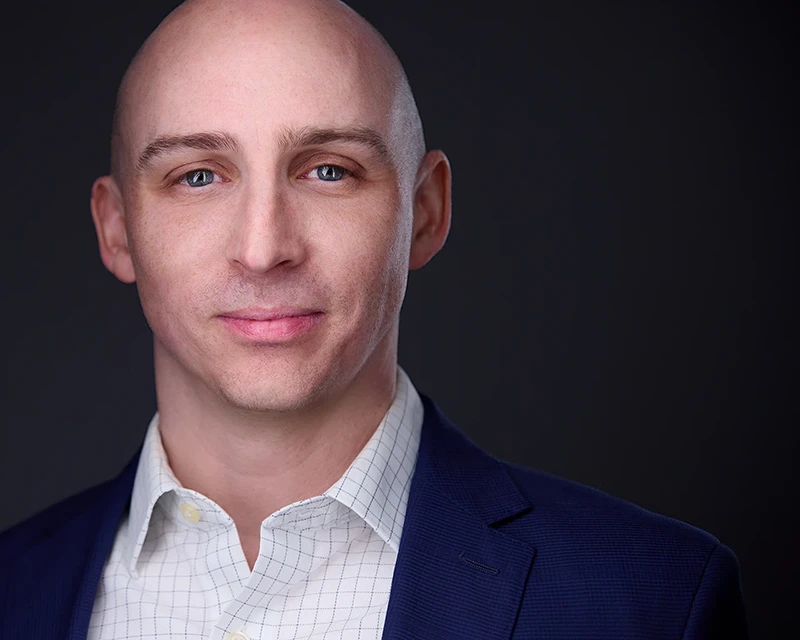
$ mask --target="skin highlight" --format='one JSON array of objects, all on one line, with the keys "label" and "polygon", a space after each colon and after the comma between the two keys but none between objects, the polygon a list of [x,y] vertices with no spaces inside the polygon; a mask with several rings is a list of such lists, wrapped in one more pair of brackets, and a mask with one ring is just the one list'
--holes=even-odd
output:
[{"label": "skin highlight", "polygon": [[[136,282],[145,316],[153,332],[156,388],[162,442],[178,481],[212,499],[233,518],[251,569],[258,554],[261,521],[282,507],[322,493],[341,476],[372,435],[394,397],[400,310],[410,269],[421,268],[443,247],[450,225],[450,166],[442,151],[425,151],[421,124],[405,74],[391,49],[374,29],[346,5],[330,0],[251,0],[216,2],[198,0],[181,5],[163,21],[138,52],[121,82],[112,137],[112,172],[94,182],[91,207],[103,262],[122,282]],[[318,324],[300,338],[276,344],[243,339],[226,329],[225,314],[248,308],[300,307],[317,313]]]}]

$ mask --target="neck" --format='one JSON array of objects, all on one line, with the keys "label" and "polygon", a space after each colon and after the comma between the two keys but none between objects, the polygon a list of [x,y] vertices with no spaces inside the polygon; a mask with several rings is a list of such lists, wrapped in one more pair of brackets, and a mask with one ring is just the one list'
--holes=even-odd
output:
[{"label": "neck", "polygon": [[250,412],[231,405],[193,377],[156,341],[155,348],[156,382],[160,435],[172,470],[181,484],[213,500],[233,518],[251,567],[257,554],[261,522],[272,513],[294,502],[322,494],[340,478],[373,434],[392,403],[395,393],[397,360],[395,340],[387,334],[387,347],[380,345],[350,383],[311,408],[295,412]]}]

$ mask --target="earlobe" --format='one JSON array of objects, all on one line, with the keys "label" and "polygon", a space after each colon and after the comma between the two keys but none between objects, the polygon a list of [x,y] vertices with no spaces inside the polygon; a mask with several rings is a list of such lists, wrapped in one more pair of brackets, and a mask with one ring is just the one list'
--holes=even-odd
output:
[{"label": "earlobe", "polygon": [[91,212],[97,235],[101,259],[106,268],[120,280],[126,283],[131,283],[135,281],[135,274],[128,243],[127,233],[125,225],[125,214],[122,196],[116,181],[110,176],[102,176],[95,181],[92,190],[90,204]]},{"label": "earlobe", "polygon": [[427,153],[423,159],[417,177],[414,195],[414,217],[409,264],[409,270],[419,269],[432,259],[445,243],[450,228],[451,218],[451,171],[449,162],[443,151],[435,150]]}]

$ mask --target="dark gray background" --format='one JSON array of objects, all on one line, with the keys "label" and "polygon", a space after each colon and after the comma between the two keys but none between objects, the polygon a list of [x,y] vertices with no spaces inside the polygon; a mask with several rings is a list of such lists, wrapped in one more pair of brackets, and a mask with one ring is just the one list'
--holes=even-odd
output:
[{"label": "dark gray background", "polygon": [[[796,543],[797,363],[794,262],[796,158],[796,75],[789,66],[797,36],[797,16],[788,3],[630,2],[431,3],[422,0],[390,3],[361,1],[352,4],[383,31],[407,67],[425,123],[429,146],[445,149],[454,169],[454,223],[447,246],[429,266],[411,276],[401,332],[401,361],[420,389],[432,396],[457,424],[493,454],[580,481],[710,531],[738,553],[753,638],[774,637],[793,620],[799,552]],[[107,171],[107,145],[115,88],[132,53],[173,4],[98,2],[19,5],[3,18],[3,238],[3,332],[7,343],[0,463],[3,490],[0,529],[119,471],[134,451],[154,410],[151,339],[133,287],[119,283],[101,266],[88,207],[91,180]]]}]

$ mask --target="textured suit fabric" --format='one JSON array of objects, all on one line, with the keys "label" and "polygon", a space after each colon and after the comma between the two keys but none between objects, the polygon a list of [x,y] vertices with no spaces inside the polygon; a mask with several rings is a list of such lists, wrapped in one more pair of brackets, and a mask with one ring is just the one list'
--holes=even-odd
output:
[{"label": "textured suit fabric", "polygon": [[[387,640],[538,640],[606,638],[625,639],[745,639],[747,632],[738,564],[734,553],[709,534],[687,524],[652,513],[591,488],[535,470],[502,462],[482,451],[444,417],[432,401],[422,395],[425,413],[417,464],[409,492],[409,500],[391,590],[383,637]],[[117,478],[57,505],[0,535],[0,638],[84,640],[98,582],[118,524],[128,506],[136,463],[136,456]]]}]

